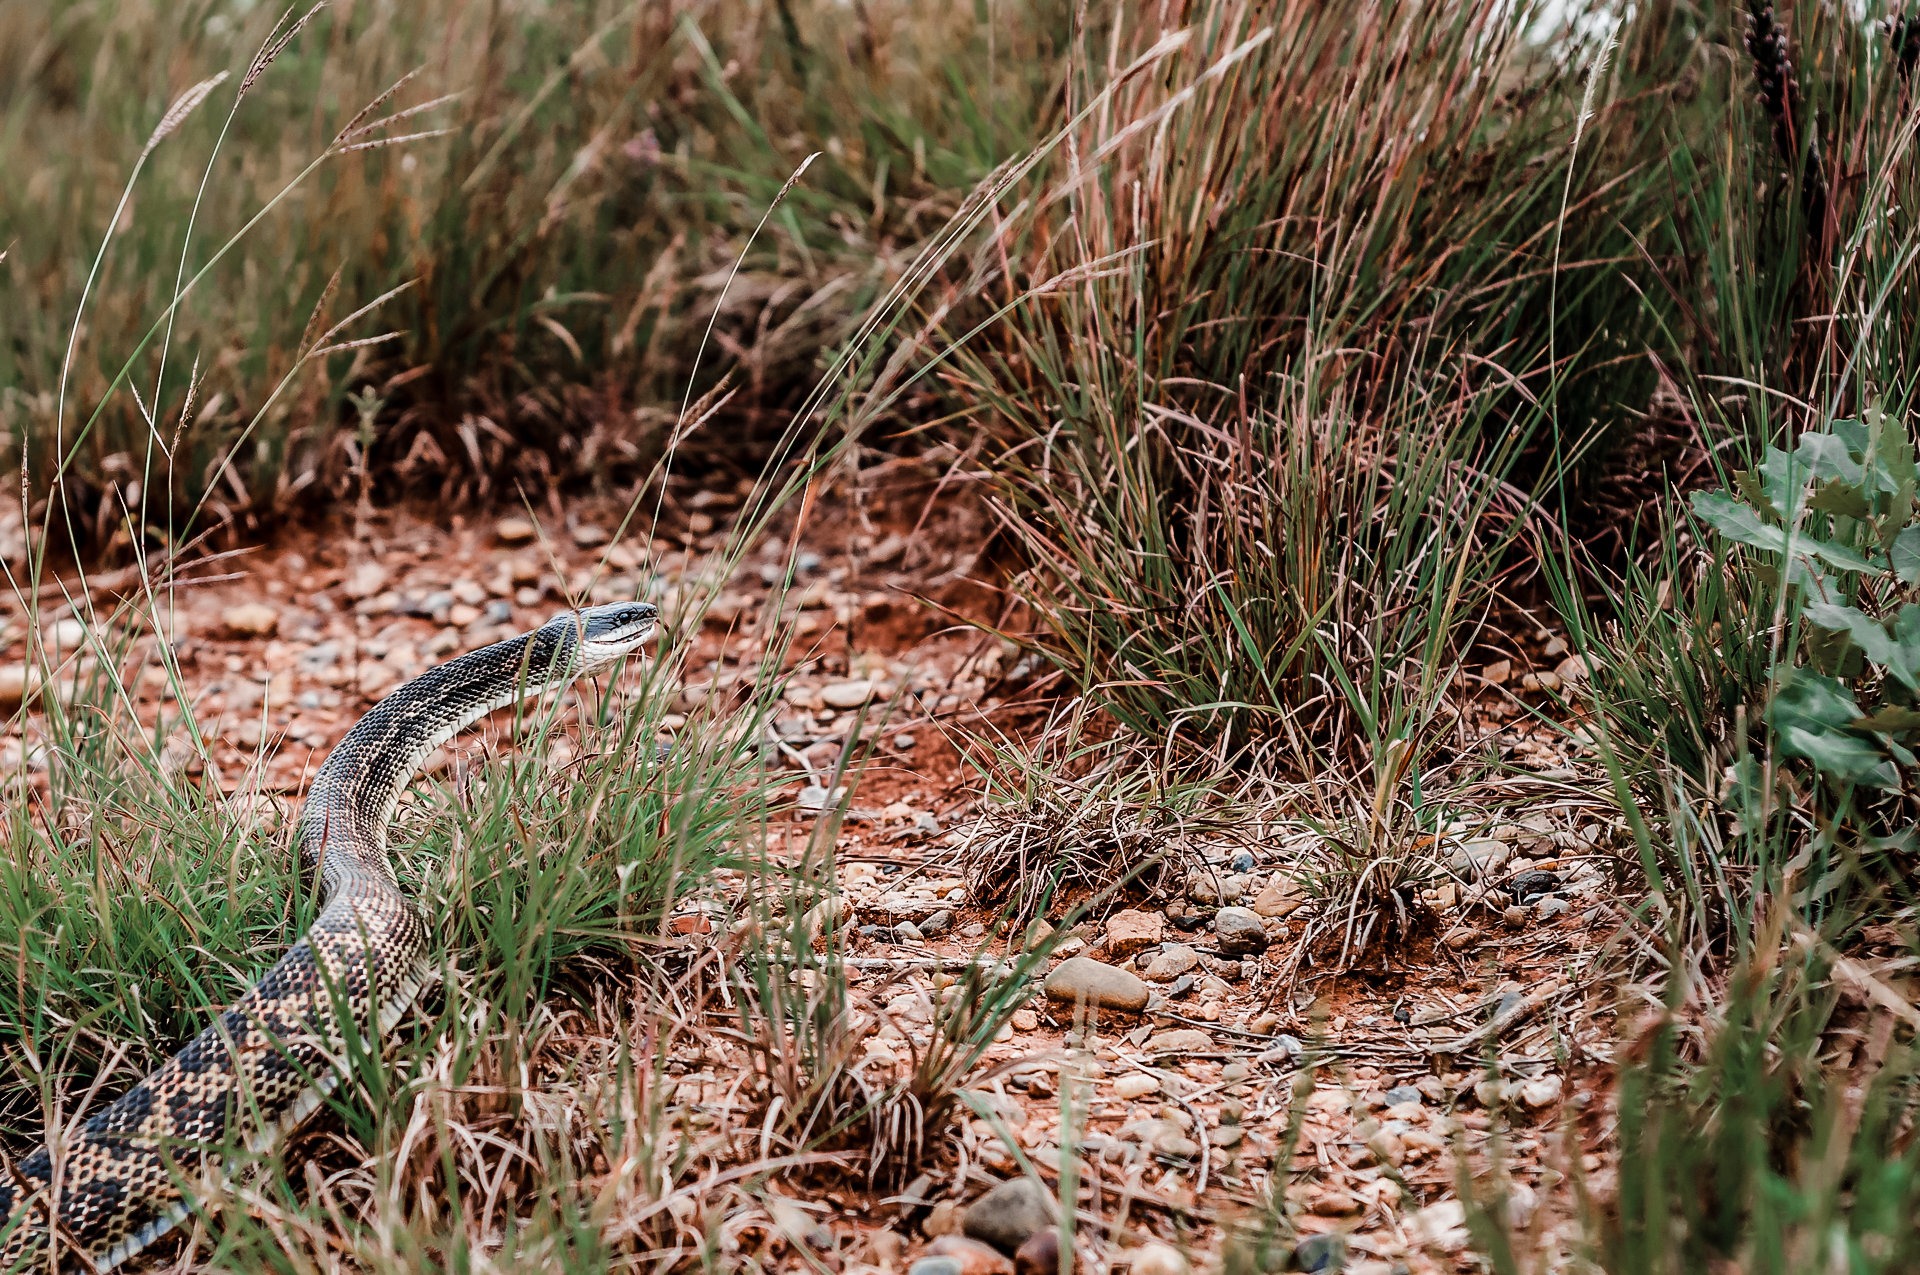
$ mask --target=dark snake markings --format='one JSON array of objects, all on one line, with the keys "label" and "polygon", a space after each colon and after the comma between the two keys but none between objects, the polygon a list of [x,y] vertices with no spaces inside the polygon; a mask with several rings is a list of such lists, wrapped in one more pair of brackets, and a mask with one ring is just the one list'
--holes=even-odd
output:
[{"label": "dark snake markings", "polygon": [[[189,1211],[179,1183],[204,1185],[219,1167],[218,1152],[231,1144],[264,1151],[300,1124],[337,1084],[348,1039],[343,1013],[358,1039],[376,1038],[392,1027],[420,990],[427,968],[428,938],[423,919],[397,885],[386,852],[386,831],[401,791],[428,753],[492,710],[605,668],[640,646],[656,630],[657,610],[646,603],[622,602],[561,614],[538,630],[458,656],[398,688],[356,724],[316,772],[296,833],[303,862],[320,873],[327,901],[309,931],[242,998],[167,1062],[84,1124],[64,1149],[57,1201],[60,1249],[79,1248],[98,1270],[112,1268],[167,1231]],[[0,1174],[0,1273],[46,1269],[54,1238],[48,1211],[55,1198],[51,1152],[44,1147]]]}]

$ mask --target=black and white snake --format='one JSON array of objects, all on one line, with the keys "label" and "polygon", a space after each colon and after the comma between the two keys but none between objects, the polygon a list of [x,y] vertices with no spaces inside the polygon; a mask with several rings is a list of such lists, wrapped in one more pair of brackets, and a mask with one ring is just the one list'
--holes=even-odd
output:
[{"label": "black and white snake", "polygon": [[420,990],[428,971],[429,941],[421,916],[399,889],[386,852],[386,831],[401,792],[428,753],[490,711],[607,667],[638,648],[657,629],[656,607],[626,601],[561,614],[534,632],[486,646],[432,668],[387,696],[349,731],[316,773],[300,817],[296,838],[305,864],[319,872],[327,901],[310,929],[269,972],[185,1048],[85,1124],[63,1147],[43,1147],[12,1167],[0,1162],[0,1274],[47,1270],[75,1251],[94,1269],[110,1269],[167,1231],[189,1211],[186,1193],[202,1188],[223,1149],[264,1150],[296,1128],[339,1083],[350,1032],[373,1041],[392,1027]]}]

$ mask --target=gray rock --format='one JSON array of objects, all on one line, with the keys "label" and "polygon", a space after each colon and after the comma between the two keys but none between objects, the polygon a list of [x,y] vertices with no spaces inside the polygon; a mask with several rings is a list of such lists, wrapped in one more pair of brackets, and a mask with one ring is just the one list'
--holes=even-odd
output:
[{"label": "gray rock", "polygon": [[1532,870],[1521,873],[1509,883],[1508,888],[1519,903],[1525,904],[1533,902],[1537,897],[1554,893],[1561,887],[1561,879],[1555,872],[1541,870]]},{"label": "gray rock", "polygon": [[1145,982],[1132,973],[1085,957],[1074,957],[1062,962],[1045,980],[1044,989],[1047,999],[1071,1006],[1084,999],[1089,1006],[1125,1012],[1138,1012],[1146,1007],[1150,989]]},{"label": "gray rock", "polygon": [[1345,1269],[1347,1253],[1346,1237],[1336,1231],[1306,1238],[1295,1246],[1292,1258],[1293,1268],[1302,1272],[1331,1274]]},{"label": "gray rock", "polygon": [[924,937],[931,938],[938,937],[947,933],[953,928],[955,918],[950,910],[941,909],[932,913],[918,923],[917,928]]},{"label": "gray rock", "polygon": [[1419,1103],[1423,1101],[1423,1095],[1420,1090],[1410,1085],[1401,1085],[1386,1090],[1384,1096],[1389,1106],[1395,1106],[1407,1103]]},{"label": "gray rock", "polygon": [[893,936],[896,942],[908,944],[924,942],[924,935],[920,928],[910,922],[904,922],[893,927]]},{"label": "gray rock", "polygon": [[1230,858],[1228,862],[1229,871],[1236,874],[1244,874],[1252,872],[1255,867],[1255,859],[1250,851],[1243,849],[1235,852]]},{"label": "gray rock", "polygon": [[488,603],[484,609],[482,618],[486,623],[494,625],[510,623],[512,619],[512,605],[504,599],[497,599]]},{"label": "gray rock", "polygon": [[1218,947],[1222,952],[1232,956],[1256,954],[1266,949],[1270,941],[1262,918],[1249,909],[1237,907],[1221,908],[1215,919]]},{"label": "gray rock", "polygon": [[1055,1222],[1053,1202],[1046,1192],[1028,1178],[1022,1177],[1004,1181],[966,1209],[962,1222],[962,1231],[968,1237],[982,1241],[1010,1255],[1035,1233]]},{"label": "gray rock", "polygon": [[1540,897],[1535,904],[1536,914],[1543,920],[1566,914],[1571,911],[1571,904],[1567,900],[1551,895]]},{"label": "gray rock", "polygon": [[909,1275],[965,1275],[965,1267],[961,1259],[951,1256],[931,1256],[918,1259],[909,1269]]}]

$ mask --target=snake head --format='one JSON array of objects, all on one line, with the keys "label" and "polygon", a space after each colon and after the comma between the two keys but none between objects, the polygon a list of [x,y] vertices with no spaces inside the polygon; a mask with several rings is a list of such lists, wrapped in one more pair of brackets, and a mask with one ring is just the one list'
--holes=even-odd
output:
[{"label": "snake head", "polygon": [[614,662],[635,650],[656,633],[658,626],[658,608],[651,604],[634,601],[625,601],[583,608],[557,616],[548,624],[564,624],[572,626],[581,643],[580,652],[583,671],[590,671]]}]

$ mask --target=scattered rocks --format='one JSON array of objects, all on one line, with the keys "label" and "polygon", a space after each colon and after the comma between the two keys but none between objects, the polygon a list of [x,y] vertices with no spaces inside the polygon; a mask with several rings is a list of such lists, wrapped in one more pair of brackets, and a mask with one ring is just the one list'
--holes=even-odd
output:
[{"label": "scattered rocks", "polygon": [[1164,943],[1161,952],[1152,957],[1144,971],[1144,977],[1149,981],[1165,983],[1173,981],[1197,967],[1199,963],[1199,955],[1193,948],[1184,944]]},{"label": "scattered rocks", "polygon": [[1251,910],[1239,907],[1225,907],[1220,910],[1215,919],[1218,948],[1228,956],[1239,956],[1256,954],[1265,950],[1270,941],[1260,916]]},{"label": "scattered rocks", "polygon": [[512,516],[501,519],[496,525],[495,530],[496,537],[502,544],[513,545],[532,541],[537,533],[537,526],[529,519],[519,516]]},{"label": "scattered rocks", "polygon": [[1562,1093],[1562,1078],[1557,1075],[1549,1075],[1525,1082],[1519,1087],[1518,1095],[1521,1102],[1527,1107],[1537,1110],[1554,1105],[1559,1101]]},{"label": "scattered rocks", "polygon": [[956,1262],[956,1275],[1014,1275],[1014,1265],[1008,1258],[994,1248],[975,1240],[956,1235],[946,1235],[935,1240],[928,1248],[928,1257]]},{"label": "scattered rocks", "polygon": [[1249,905],[1251,911],[1262,918],[1282,918],[1299,909],[1306,901],[1295,882],[1291,879],[1276,875],[1270,879]]},{"label": "scattered rocks", "polygon": [[876,691],[876,684],[869,680],[859,680],[826,685],[820,689],[820,697],[825,704],[836,709],[852,709],[865,704],[873,698]]},{"label": "scattered rocks", "polygon": [[1151,1036],[1144,1045],[1147,1052],[1159,1055],[1170,1055],[1213,1052],[1214,1043],[1210,1035],[1204,1031],[1192,1028],[1180,1028]]},{"label": "scattered rocks", "polygon": [[228,633],[237,638],[246,639],[266,637],[272,634],[278,626],[279,614],[275,609],[260,603],[244,603],[227,609],[222,616],[223,624]]},{"label": "scattered rocks", "polygon": [[1218,875],[1210,871],[1200,871],[1190,874],[1187,883],[1187,897],[1194,902],[1204,904],[1233,904],[1243,898],[1247,887],[1247,880],[1245,876],[1230,874]]},{"label": "scattered rocks", "polygon": [[1130,1269],[1133,1275],[1191,1275],[1192,1268],[1186,1257],[1173,1247],[1157,1241],[1150,1241],[1134,1251]]},{"label": "scattered rocks", "polygon": [[1136,1013],[1145,1008],[1150,992],[1146,983],[1132,973],[1086,957],[1073,957],[1064,961],[1049,974],[1044,984],[1044,992],[1049,1000],[1071,1006],[1082,1002],[1097,1008]]},{"label": "scattered rocks", "polygon": [[1347,1239],[1337,1231],[1308,1237],[1296,1244],[1292,1257],[1292,1265],[1297,1271],[1313,1273],[1330,1273],[1344,1270],[1347,1256]]},{"label": "scattered rocks", "polygon": [[342,586],[342,591],[349,599],[360,600],[368,599],[380,594],[387,584],[391,574],[386,567],[376,562],[369,561],[361,564],[350,573]]},{"label": "scattered rocks", "polygon": [[1055,1222],[1053,1202],[1044,1190],[1028,1178],[1021,1177],[1004,1181],[968,1207],[962,1218],[962,1231],[968,1237],[990,1244],[1004,1253],[1013,1254],[1035,1233]]},{"label": "scattered rocks", "polygon": [[1165,918],[1161,913],[1124,909],[1113,914],[1108,920],[1104,940],[1105,953],[1112,959],[1127,959],[1151,947],[1158,947],[1165,939]]},{"label": "scattered rocks", "polygon": [[1059,1275],[1060,1261],[1060,1236],[1056,1227],[1048,1226],[1036,1232],[1023,1243],[1014,1255],[1015,1275]]}]

